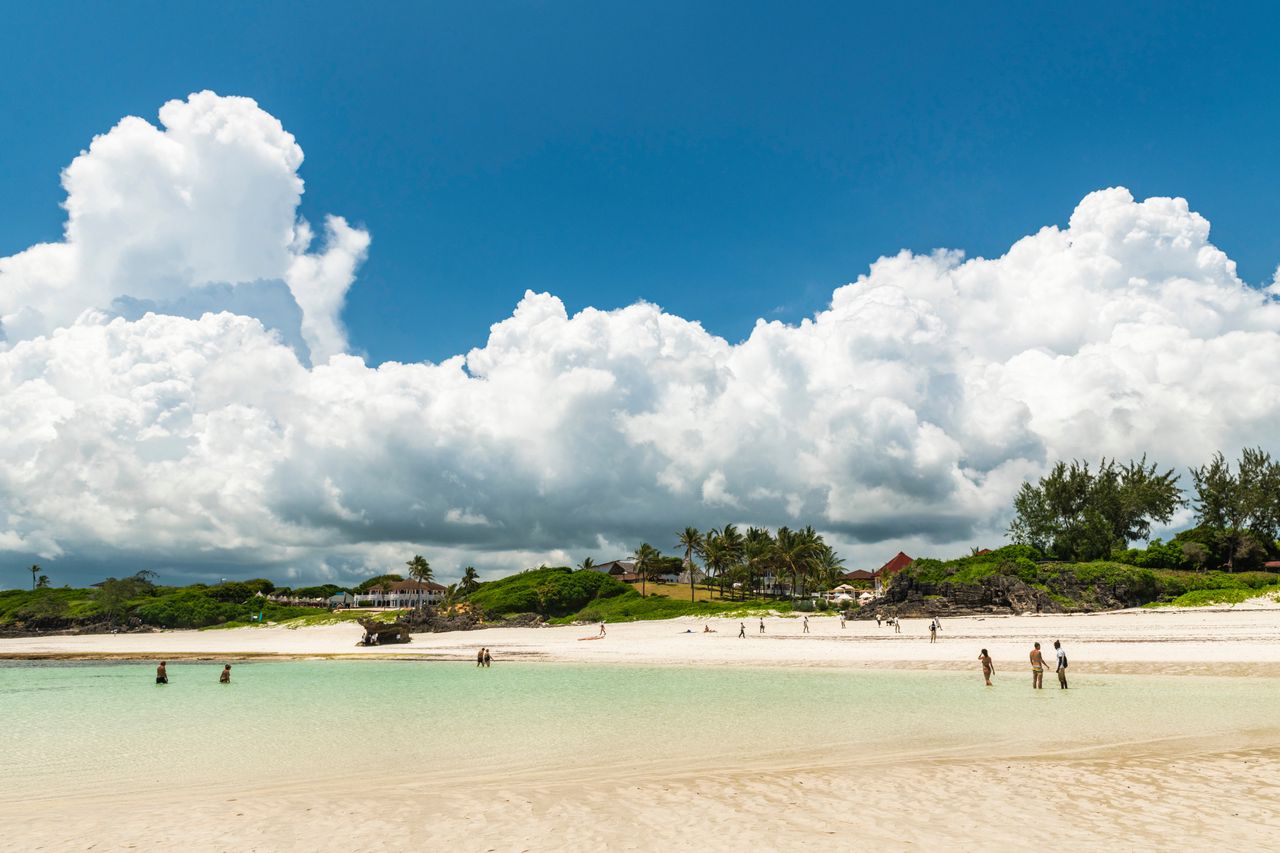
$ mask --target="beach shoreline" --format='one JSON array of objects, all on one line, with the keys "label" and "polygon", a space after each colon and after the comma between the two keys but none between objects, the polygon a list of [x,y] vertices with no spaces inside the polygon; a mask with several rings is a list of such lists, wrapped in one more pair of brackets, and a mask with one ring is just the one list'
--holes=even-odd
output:
[{"label": "beach shoreline", "polygon": [[[163,657],[177,661],[386,660],[473,662],[477,647],[491,648],[497,665],[510,661],[661,666],[715,666],[975,670],[978,650],[988,647],[999,671],[1022,673],[1032,642],[1063,641],[1076,672],[1280,676],[1280,608],[1219,609],[1192,610],[1143,609],[1103,613],[1029,616],[970,616],[943,619],[938,643],[929,643],[924,620],[905,620],[902,634],[868,621],[849,621],[843,628],[835,617],[810,617],[811,633],[804,635],[800,618],[765,617],[765,633],[759,631],[760,619],[686,618],[610,624],[606,638],[582,643],[595,633],[592,626],[481,629],[476,631],[414,634],[412,643],[370,647],[358,646],[362,629],[353,623],[295,628],[272,626],[209,630],[0,638],[0,661],[129,661]],[[747,626],[746,638],[737,637],[741,625]]]}]

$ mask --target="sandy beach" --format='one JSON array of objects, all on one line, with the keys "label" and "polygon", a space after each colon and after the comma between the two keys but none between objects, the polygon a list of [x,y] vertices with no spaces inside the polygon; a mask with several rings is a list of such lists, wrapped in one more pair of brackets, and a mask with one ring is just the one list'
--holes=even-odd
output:
[{"label": "sandy beach", "polygon": [[[685,618],[608,625],[605,638],[595,639],[596,626],[516,628],[414,635],[412,643],[382,647],[358,647],[362,631],[355,622],[293,629],[276,627],[0,639],[0,657],[61,659],[193,657],[233,660],[266,656],[296,657],[395,658],[471,661],[479,647],[489,647],[497,658],[606,664],[874,667],[938,669],[975,669],[978,650],[987,647],[998,667],[1022,673],[1032,643],[1062,640],[1079,672],[1198,674],[1280,676],[1280,605],[1230,608],[1129,610],[1105,613],[1046,616],[980,616],[943,619],[938,643],[929,644],[926,620],[904,620],[901,633],[871,621],[848,621],[843,629],[835,616],[810,616],[810,634],[804,634],[800,617],[765,617],[765,633],[759,633],[759,620]],[[741,623],[746,625],[746,639],[737,638]]]},{"label": "sandy beach", "polygon": [[[925,749],[891,754],[769,753],[731,747],[724,761],[526,768],[506,774],[435,766],[388,780],[377,775],[376,764],[348,755],[317,756],[312,778],[246,783],[234,780],[141,793],[98,786],[32,799],[0,796],[0,818],[8,828],[0,847],[29,850],[601,850],[859,850],[863,849],[1018,850],[1034,845],[1054,850],[1265,848],[1280,845],[1280,722],[1207,737],[1192,726],[1175,736],[1145,737],[1141,719],[1133,719],[1134,736],[1073,749],[993,746],[986,755]],[[1030,692],[1026,655],[1032,641],[1063,640],[1079,690],[1088,690],[1090,676],[1161,677],[1171,690],[1204,676],[1280,677],[1280,608],[1240,608],[1185,611],[1147,610],[1088,615],[944,619],[939,643],[930,645],[924,621],[907,620],[900,635],[871,623],[813,616],[806,636],[800,618],[777,618],[746,621],[747,638],[737,638],[739,620],[691,619],[610,625],[604,640],[581,640],[597,631],[592,625],[415,636],[408,646],[361,648],[356,624],[0,640],[2,657],[223,659],[404,658],[471,663],[478,646],[493,648],[496,668],[508,661],[826,670],[965,670],[982,689],[975,656],[985,646],[997,662],[997,690]],[[406,711],[387,723],[396,732],[428,724]]]}]

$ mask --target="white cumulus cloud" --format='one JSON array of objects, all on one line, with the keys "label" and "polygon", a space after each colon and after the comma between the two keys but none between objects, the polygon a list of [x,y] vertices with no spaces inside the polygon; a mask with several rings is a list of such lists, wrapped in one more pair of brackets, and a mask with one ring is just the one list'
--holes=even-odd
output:
[{"label": "white cumulus cloud", "polygon": [[[67,240],[0,259],[0,303],[7,342],[0,350],[0,550],[58,557],[69,565],[89,555],[148,565],[243,567],[300,579],[393,569],[413,552],[426,553],[443,576],[470,562],[487,571],[618,554],[646,540],[669,550],[685,524],[813,524],[851,551],[854,564],[875,563],[903,547],[939,551],[1000,539],[1016,486],[1059,458],[1140,455],[1180,468],[1253,443],[1280,450],[1280,293],[1240,282],[1232,261],[1209,241],[1209,223],[1180,199],[1137,200],[1120,187],[1087,195],[1064,228],[1048,227],[1017,242],[1000,258],[967,260],[956,251],[882,257],[854,282],[834,290],[829,308],[796,325],[760,320],[745,340],[733,344],[650,303],[568,314],[556,296],[529,292],[481,347],[438,363],[372,365],[346,352],[341,306],[369,244],[368,234],[331,217],[322,251],[310,253],[311,229],[296,219],[301,151],[279,124],[250,101],[202,94],[163,107],[160,129],[126,118],[67,169]],[[282,280],[297,306],[308,359],[271,320],[234,302],[204,310],[163,310],[193,288]],[[112,311],[124,296],[156,305],[152,313]]]}]

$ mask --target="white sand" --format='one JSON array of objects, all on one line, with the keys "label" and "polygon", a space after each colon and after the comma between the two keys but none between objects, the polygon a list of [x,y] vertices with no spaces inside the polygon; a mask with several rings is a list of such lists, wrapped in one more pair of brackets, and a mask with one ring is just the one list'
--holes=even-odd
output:
[{"label": "white sand", "polygon": [[[690,618],[609,625],[604,639],[580,640],[596,634],[595,626],[490,629],[480,631],[414,635],[411,644],[367,648],[356,646],[363,629],[353,623],[294,629],[272,627],[131,634],[38,637],[0,640],[0,657],[35,656],[68,657],[118,656],[136,658],[198,656],[220,659],[263,655],[376,658],[472,659],[479,646],[491,648],[496,659],[669,665],[834,666],[840,667],[975,668],[979,649],[987,647],[999,669],[1023,671],[1032,642],[1039,641],[1047,651],[1056,638],[1064,643],[1076,671],[1236,674],[1280,675],[1280,607],[1234,609],[1138,610],[1082,615],[944,618],[938,644],[929,644],[925,620],[905,620],[902,634],[872,622],[850,621],[843,630],[834,616],[810,616],[810,634],[803,635],[801,618],[765,618],[766,634],[759,635],[759,619],[746,620],[747,638],[737,638],[740,620]],[[701,633],[708,624],[716,633]]]},{"label": "white sand", "polygon": [[[816,764],[809,755],[765,766],[730,751],[728,771],[692,766],[658,776],[603,765],[587,779],[555,771],[509,779],[477,777],[458,767],[447,785],[410,778],[376,781],[362,775],[360,759],[318,755],[314,781],[259,788],[178,789],[145,799],[125,791],[98,791],[79,797],[17,802],[0,797],[0,848],[31,850],[632,850],[1026,850],[1163,850],[1280,849],[1280,722],[1275,729],[1231,742],[1198,742],[1193,731],[1158,757],[1118,746],[1112,754],[952,760],[898,758],[888,762],[833,756]],[[749,619],[747,639],[737,639],[738,620],[681,620],[610,625],[604,640],[582,641],[595,627],[512,629],[418,636],[408,646],[357,648],[361,629],[353,624],[291,630],[279,628],[0,640],[0,656],[234,657],[259,655],[368,657],[407,656],[470,660],[480,645],[494,649],[496,664],[512,659],[638,664],[946,668],[975,670],[978,648],[990,649],[1001,679],[1025,679],[1029,644],[1062,639],[1077,675],[1095,671],[1280,675],[1280,608],[1132,611],[1094,615],[944,619],[940,643],[930,645],[923,620],[908,620],[902,635],[871,623],[812,617],[807,637],[798,618],[768,618],[764,637]],[[682,634],[712,624],[716,634]]]}]

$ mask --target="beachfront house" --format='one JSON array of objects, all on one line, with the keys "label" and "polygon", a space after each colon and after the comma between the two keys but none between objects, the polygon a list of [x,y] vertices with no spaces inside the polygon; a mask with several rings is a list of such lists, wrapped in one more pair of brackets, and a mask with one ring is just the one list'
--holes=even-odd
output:
[{"label": "beachfront house", "polygon": [[619,560],[613,560],[600,564],[596,564],[590,567],[590,570],[607,574],[620,578],[625,575],[630,575],[634,574],[635,561]]},{"label": "beachfront house", "polygon": [[915,561],[910,557],[901,551],[874,573],[873,579],[875,592],[877,596],[883,593],[885,585],[895,575]]},{"label": "beachfront house", "polygon": [[352,593],[346,592],[340,592],[330,596],[327,600],[327,605],[330,609],[349,608],[355,606],[355,597]]},{"label": "beachfront house", "polygon": [[445,586],[432,582],[421,582],[414,579],[380,584],[354,596],[354,606],[359,607],[390,608],[411,608],[437,604],[442,600],[446,592]]}]

